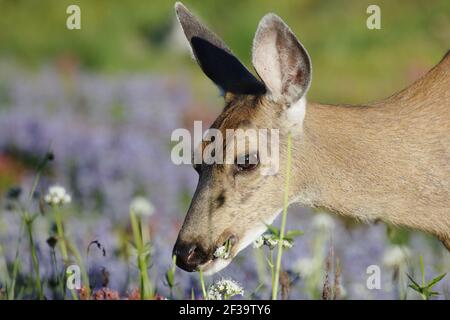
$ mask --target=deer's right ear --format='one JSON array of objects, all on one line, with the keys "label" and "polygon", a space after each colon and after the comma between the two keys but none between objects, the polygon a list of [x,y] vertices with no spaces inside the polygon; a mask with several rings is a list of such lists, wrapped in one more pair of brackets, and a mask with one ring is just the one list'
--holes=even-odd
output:
[{"label": "deer's right ear", "polygon": [[306,93],[310,86],[312,73],[311,62],[308,53],[287,25],[276,14],[267,14],[260,22],[254,39],[252,59],[253,64],[258,74],[265,84],[270,94],[274,100],[283,100],[289,104],[293,104],[302,98]]},{"label": "deer's right ear", "polygon": [[192,13],[182,4],[178,2],[175,5],[175,9],[178,19],[187,38],[190,44],[195,57],[203,72],[225,93],[227,92],[235,94],[252,94],[257,95],[266,93],[266,89],[263,83],[259,80],[234,56],[229,48],[225,45],[223,41],[196,19]]}]

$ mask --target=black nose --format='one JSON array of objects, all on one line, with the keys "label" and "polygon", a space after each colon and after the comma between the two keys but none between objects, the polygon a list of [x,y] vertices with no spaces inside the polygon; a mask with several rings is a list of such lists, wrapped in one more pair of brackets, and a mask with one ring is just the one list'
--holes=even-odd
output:
[{"label": "black nose", "polygon": [[197,267],[208,261],[208,256],[206,252],[198,245],[193,243],[189,243],[182,241],[177,241],[173,249],[173,253],[176,257],[176,262],[177,266],[186,271],[191,272],[196,271]]}]

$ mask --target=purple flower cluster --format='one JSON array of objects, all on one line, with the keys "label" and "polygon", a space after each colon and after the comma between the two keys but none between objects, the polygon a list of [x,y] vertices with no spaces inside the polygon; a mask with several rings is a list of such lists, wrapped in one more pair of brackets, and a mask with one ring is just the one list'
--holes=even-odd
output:
[{"label": "purple flower cluster", "polygon": [[148,195],[157,208],[165,213],[179,211],[178,200],[181,193],[192,189],[195,177],[194,173],[172,164],[170,160],[170,137],[172,130],[182,126],[183,109],[190,101],[190,93],[179,83],[173,83],[169,80],[148,76],[119,77],[112,79],[82,73],[75,79],[65,79],[58,73],[46,70],[33,76],[12,78],[9,83],[11,104],[0,109],[0,149],[14,148],[36,154],[43,154],[50,148],[56,157],[55,165],[56,179],[70,187],[86,209],[107,212],[110,217],[127,217],[129,203],[134,194],[141,192]]}]

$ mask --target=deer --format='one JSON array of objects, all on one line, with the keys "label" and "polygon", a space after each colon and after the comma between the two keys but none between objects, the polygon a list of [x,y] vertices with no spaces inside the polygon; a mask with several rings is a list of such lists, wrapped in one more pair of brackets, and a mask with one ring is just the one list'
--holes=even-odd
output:
[{"label": "deer", "polygon": [[[384,99],[362,105],[321,104],[307,101],[306,97],[312,81],[312,63],[309,54],[285,22],[277,14],[270,13],[264,16],[259,23],[253,42],[252,61],[256,74],[251,73],[217,35],[211,31],[182,4],[178,2],[175,6],[176,15],[191,48],[194,57],[203,72],[223,93],[225,108],[210,127],[222,131],[246,127],[279,129],[279,155],[280,169],[287,165],[288,148],[287,137],[292,136],[291,153],[292,161],[288,191],[288,204],[297,203],[306,207],[319,208],[364,222],[379,221],[435,235],[450,252],[450,50],[440,62],[419,79],[404,89]],[[212,274],[226,267],[234,257],[262,234],[283,209],[283,197],[286,172],[281,169],[274,175],[261,175],[257,149],[236,157],[244,158],[244,163],[212,164],[202,163],[193,165],[199,176],[197,187],[173,249],[177,266],[188,272],[201,271],[207,274]],[[214,257],[214,251],[225,243],[230,243],[230,254],[226,259]],[[202,149],[215,141],[202,141],[197,148]]]}]

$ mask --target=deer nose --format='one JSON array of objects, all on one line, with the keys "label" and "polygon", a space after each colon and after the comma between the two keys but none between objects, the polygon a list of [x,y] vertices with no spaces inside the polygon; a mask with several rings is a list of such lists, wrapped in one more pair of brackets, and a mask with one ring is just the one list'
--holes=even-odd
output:
[{"label": "deer nose", "polygon": [[189,243],[182,241],[177,241],[173,249],[173,253],[176,257],[176,262],[177,266],[186,271],[191,272],[196,271],[197,267],[208,261],[208,254],[198,245],[194,243]]}]

